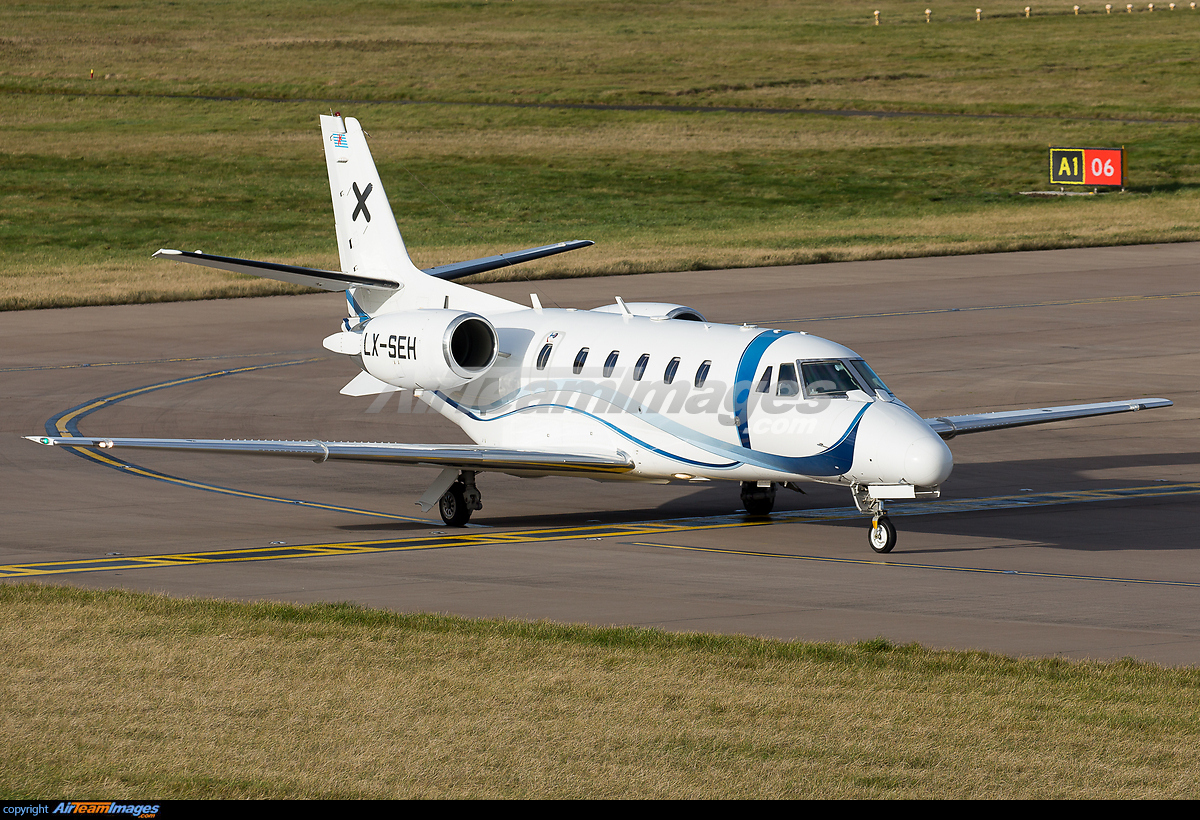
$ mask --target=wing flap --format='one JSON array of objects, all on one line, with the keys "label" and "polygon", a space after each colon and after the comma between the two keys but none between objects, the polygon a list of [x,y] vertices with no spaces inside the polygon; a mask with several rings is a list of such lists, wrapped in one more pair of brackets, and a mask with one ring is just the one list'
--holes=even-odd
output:
[{"label": "wing flap", "polygon": [[173,439],[27,436],[28,441],[51,446],[85,447],[106,450],[127,448],[212,453],[230,453],[305,458],[319,463],[330,460],[376,463],[392,463],[472,470],[511,471],[552,474],[623,473],[633,470],[634,464],[624,453],[567,453],[514,450],[473,445],[433,445],[357,442]]},{"label": "wing flap", "polygon": [[1018,427],[1081,418],[1172,406],[1174,402],[1160,398],[1145,399],[1038,408],[930,418],[924,419],[938,435],[947,440],[963,434]]}]

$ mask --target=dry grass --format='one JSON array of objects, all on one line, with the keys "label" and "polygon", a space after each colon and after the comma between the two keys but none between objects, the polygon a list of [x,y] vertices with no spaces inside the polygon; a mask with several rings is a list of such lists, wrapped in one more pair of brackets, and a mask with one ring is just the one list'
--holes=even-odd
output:
[{"label": "dry grass", "polygon": [[[1200,230],[1190,227],[1179,229],[1179,222],[1200,227],[1200,194],[1156,198],[1133,195],[1109,194],[1083,204],[1073,201],[1044,203],[1045,207],[1033,211],[1020,203],[979,212],[904,218],[866,217],[847,225],[800,217],[785,224],[724,233],[709,231],[698,236],[695,232],[661,233],[652,249],[633,241],[615,242],[562,258],[482,275],[464,281],[509,281],[524,278],[562,278],[671,270],[690,270],[809,264],[819,262],[954,255],[1057,248],[1141,244],[1153,241],[1193,241],[1200,238]],[[465,249],[448,251],[446,259],[460,258]]]},{"label": "dry grass", "polygon": [[309,292],[302,288],[282,282],[224,274],[195,266],[166,264],[155,260],[139,263],[99,263],[68,265],[59,264],[11,269],[0,274],[0,310],[16,310],[110,304],[126,304],[275,295]]},{"label": "dry grass", "polygon": [[934,652],[877,641],[851,646],[798,644],[742,638],[395,615],[346,606],[241,605],[9,584],[0,588],[3,619],[0,791],[7,799],[52,794],[205,797],[1195,797],[1200,789],[1200,723],[1196,708],[1197,672],[1132,663],[1098,664],[1014,660],[976,653]]}]

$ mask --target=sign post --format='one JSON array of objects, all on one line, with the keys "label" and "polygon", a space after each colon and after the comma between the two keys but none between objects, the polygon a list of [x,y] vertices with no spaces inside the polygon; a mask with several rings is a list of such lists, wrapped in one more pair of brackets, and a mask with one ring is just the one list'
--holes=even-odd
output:
[{"label": "sign post", "polygon": [[1125,151],[1123,147],[1118,149],[1102,148],[1071,148],[1050,146],[1050,184],[1066,185],[1123,187],[1126,183]]}]

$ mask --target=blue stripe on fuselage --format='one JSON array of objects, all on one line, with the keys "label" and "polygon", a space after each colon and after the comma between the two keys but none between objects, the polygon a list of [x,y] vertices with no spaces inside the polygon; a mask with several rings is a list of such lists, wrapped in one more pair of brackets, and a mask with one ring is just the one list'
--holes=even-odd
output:
[{"label": "blue stripe on fuselage", "polygon": [[775,340],[791,333],[790,331],[766,330],[757,335],[744,350],[737,366],[734,383],[734,406],[736,426],[742,447],[752,450],[748,426],[748,400],[754,377],[762,357],[767,349]]},{"label": "blue stripe on fuselage", "polygon": [[563,404],[532,405],[489,418],[483,418],[439,391],[433,391],[436,396],[457,411],[476,421],[489,422],[519,413],[553,407],[563,411],[579,413],[596,421],[634,443],[660,455],[686,464],[717,469],[730,469],[745,464],[799,476],[818,477],[831,477],[844,474],[853,464],[857,431],[861,420],[871,405],[863,406],[837,442],[825,451],[809,456],[787,456],[757,451],[724,442],[697,432],[666,417],[650,414],[638,416],[642,421],[674,438],[702,449],[714,455],[729,458],[731,462],[723,464],[699,461],[683,457],[654,446],[636,437],[612,423],[581,409]]}]

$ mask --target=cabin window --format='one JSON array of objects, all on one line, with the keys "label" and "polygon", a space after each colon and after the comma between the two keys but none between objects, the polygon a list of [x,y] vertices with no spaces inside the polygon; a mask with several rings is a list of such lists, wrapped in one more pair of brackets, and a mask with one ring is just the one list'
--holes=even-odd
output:
[{"label": "cabin window", "polygon": [[589,352],[589,348],[585,347],[580,350],[575,358],[573,365],[573,374],[580,374],[584,366]]},{"label": "cabin window", "polygon": [[805,394],[810,397],[829,395],[844,395],[851,390],[861,390],[861,387],[845,363],[841,361],[820,361],[816,362],[801,362],[801,369]]},{"label": "cabin window", "polygon": [[551,354],[553,348],[553,344],[547,343],[541,350],[537,358],[536,369],[540,371],[545,369]]},{"label": "cabin window", "polygon": [[800,391],[799,384],[797,378],[796,367],[794,363],[789,362],[780,364],[779,377],[776,388],[776,395],[780,397],[793,397],[799,395]]},{"label": "cabin window", "polygon": [[668,364],[664,373],[664,383],[671,384],[674,379],[680,363],[680,357],[674,357]]},{"label": "cabin window", "polygon": [[884,391],[891,392],[880,378],[864,360],[860,359],[850,360],[850,363],[857,371],[862,378],[875,389]]},{"label": "cabin window", "polygon": [[694,382],[695,388],[702,388],[708,376],[711,366],[711,360],[705,360],[700,366],[697,371]]},{"label": "cabin window", "polygon": [[773,370],[773,366],[768,366],[761,377],[755,389],[756,392],[761,393],[768,393],[772,378]]},{"label": "cabin window", "polygon": [[611,377],[617,363],[619,355],[619,351],[615,350],[610,353],[605,362],[603,369],[603,376],[606,378]]},{"label": "cabin window", "polygon": [[650,356],[647,354],[643,354],[638,360],[634,369],[633,377],[635,381],[640,381],[644,374],[645,370],[648,365]]}]

